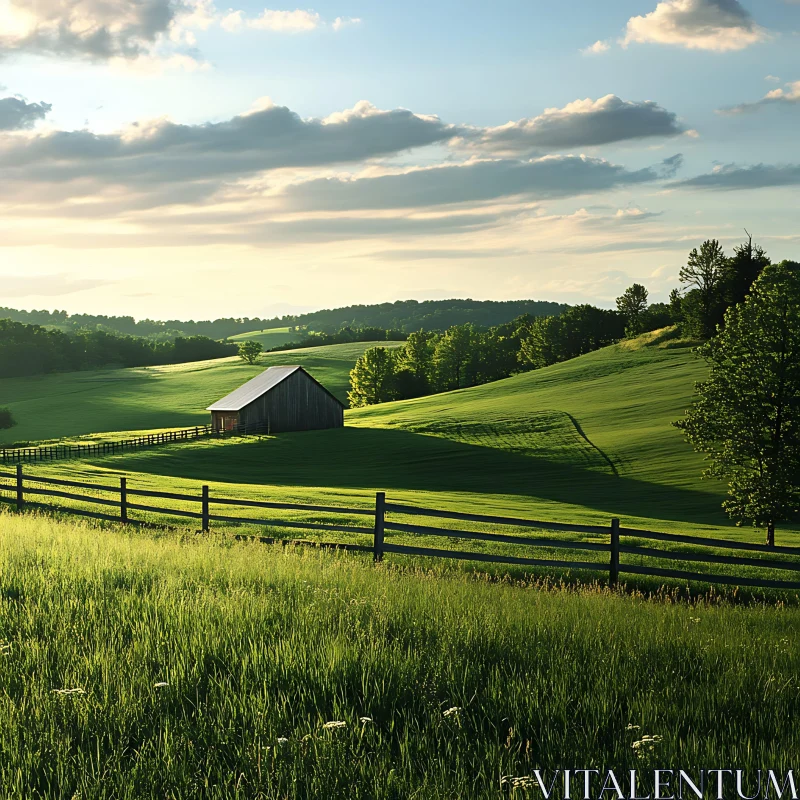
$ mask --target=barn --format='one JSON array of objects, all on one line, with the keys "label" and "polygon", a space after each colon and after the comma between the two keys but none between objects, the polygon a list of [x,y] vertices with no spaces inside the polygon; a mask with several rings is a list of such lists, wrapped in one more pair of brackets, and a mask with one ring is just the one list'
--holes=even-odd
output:
[{"label": "barn", "polygon": [[335,428],[344,426],[344,405],[300,366],[273,366],[207,408],[211,413],[213,430],[219,431],[262,432],[271,433]]}]

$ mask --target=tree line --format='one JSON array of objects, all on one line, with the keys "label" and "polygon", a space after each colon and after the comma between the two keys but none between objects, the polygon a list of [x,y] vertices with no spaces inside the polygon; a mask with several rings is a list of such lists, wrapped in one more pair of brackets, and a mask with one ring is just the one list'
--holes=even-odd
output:
[{"label": "tree line", "polygon": [[288,327],[301,333],[308,330],[332,335],[343,329],[360,329],[395,330],[406,333],[420,328],[441,331],[452,325],[470,322],[477,325],[490,326],[503,323],[523,314],[538,316],[558,313],[566,307],[562,304],[544,301],[525,300],[503,301],[479,301],[467,299],[450,299],[430,301],[403,300],[391,303],[352,306],[270,318],[226,317],[210,320],[137,320],[131,316],[113,316],[97,314],[71,314],[63,310],[21,310],[0,306],[0,317],[27,324],[56,327],[67,332],[91,330],[157,339],[199,336],[220,339],[278,327]]},{"label": "tree line", "polygon": [[107,367],[138,367],[203,360],[235,355],[237,351],[236,345],[219,342],[203,336],[180,337],[167,341],[154,341],[140,337],[115,335],[104,331],[77,331],[72,333],[0,319],[0,377],[18,377],[49,373]]},{"label": "tree line", "polygon": [[545,366],[590,352],[619,340],[624,334],[625,322],[620,312],[584,305],[566,308],[559,316],[541,318],[521,316],[505,324],[483,329],[470,323],[452,326],[441,334],[422,330],[408,335],[405,345],[395,348],[377,347],[367,350],[358,360],[351,373],[351,387],[348,397],[352,408],[399,399],[404,399],[486,383],[508,377],[516,373]]}]

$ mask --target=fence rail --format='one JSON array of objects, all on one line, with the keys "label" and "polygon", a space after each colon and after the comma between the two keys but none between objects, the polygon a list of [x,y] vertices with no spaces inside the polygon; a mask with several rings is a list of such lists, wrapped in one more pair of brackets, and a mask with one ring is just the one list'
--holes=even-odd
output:
[{"label": "fence rail", "polygon": [[9,464],[38,462],[94,456],[111,455],[139,448],[190,440],[209,436],[215,433],[210,425],[141,435],[130,439],[89,444],[40,446],[36,447],[0,448],[0,463]]},{"label": "fence rail", "polygon": [[[210,531],[212,522],[263,528],[345,533],[372,538],[371,544],[319,542],[237,534],[237,538],[254,538],[262,542],[291,543],[371,553],[377,563],[390,554],[581,571],[591,574],[606,573],[611,587],[618,583],[620,574],[661,578],[700,583],[800,591],[800,581],[768,577],[687,571],[651,564],[652,558],[670,562],[734,566],[800,573],[800,560],[780,560],[784,557],[800,557],[800,547],[771,546],[621,527],[616,517],[606,525],[582,525],[448,511],[386,502],[385,493],[377,492],[373,508],[294,503],[212,496],[207,484],[194,494],[131,488],[123,475],[117,486],[27,474],[19,463],[14,472],[0,472],[0,501],[13,504],[19,512],[29,505],[97,519],[133,524],[151,523],[147,518],[132,518],[131,512],[198,519],[204,532]],[[469,530],[395,521],[395,515],[474,523],[478,526],[498,526],[588,535],[594,540],[548,538],[483,530]],[[427,537],[469,541],[538,549],[540,555],[528,556],[434,547],[426,544]],[[335,519],[320,521],[282,519],[271,513],[268,518],[247,515],[246,509],[284,510],[343,517],[373,517],[371,526],[351,524]],[[103,507],[103,511],[31,502],[30,497],[63,499]],[[194,510],[131,501],[131,497],[177,501],[194,506]],[[421,545],[387,541],[394,533],[420,537]],[[766,554],[764,558],[708,552],[715,549]],[[640,545],[641,540],[697,548],[692,550]],[[576,560],[581,553],[606,555],[603,560]],[[640,563],[629,563],[624,557],[637,557]],[[65,491],[78,488],[91,492]],[[98,498],[97,493],[113,495]]]}]

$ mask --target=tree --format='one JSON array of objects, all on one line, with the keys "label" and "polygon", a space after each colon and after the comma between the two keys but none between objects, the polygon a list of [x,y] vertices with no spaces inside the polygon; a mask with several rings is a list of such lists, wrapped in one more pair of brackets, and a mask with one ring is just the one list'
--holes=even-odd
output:
[{"label": "tree", "polygon": [[238,355],[243,361],[249,364],[255,364],[258,360],[263,350],[263,345],[259,342],[252,340],[247,340],[238,344]]},{"label": "tree", "polygon": [[752,237],[748,232],[748,241],[734,248],[734,256],[728,260],[724,277],[724,300],[727,306],[733,305],[743,302],[755,281],[759,276],[765,267],[771,263],[765,251],[758,245],[753,245]]},{"label": "tree", "polygon": [[456,389],[466,385],[468,373],[467,367],[474,356],[473,346],[477,333],[471,324],[451,326],[438,341],[436,347],[434,355],[438,385],[445,390]]},{"label": "tree", "polygon": [[624,319],[626,323],[625,333],[628,338],[634,338],[644,331],[644,315],[648,306],[648,291],[643,285],[635,283],[616,299],[617,309]]},{"label": "tree", "polygon": [[710,465],[704,474],[728,479],[729,497],[722,506],[740,523],[747,520],[767,529],[767,544],[775,545],[775,523],[794,517],[800,508],[800,263],[784,262],[764,269],[744,303],[728,309],[723,330],[699,350],[710,366],[709,380],[697,385],[697,398],[685,418],[677,423],[695,449],[708,454]]},{"label": "tree", "polygon": [[433,376],[434,366],[434,355],[436,343],[438,336],[431,332],[421,330],[409,334],[400,356],[402,366],[416,375],[420,381],[430,382]]},{"label": "tree", "polygon": [[10,429],[17,424],[11,412],[8,408],[0,408],[0,430]]},{"label": "tree", "polygon": [[686,266],[681,269],[679,275],[681,283],[692,288],[689,293],[694,295],[695,302],[683,303],[684,315],[692,333],[702,338],[709,338],[714,335],[717,326],[722,320],[721,316],[724,309],[722,294],[723,282],[727,268],[727,258],[717,240],[707,240],[702,244],[699,252],[695,247],[689,255]]},{"label": "tree", "polygon": [[393,352],[383,347],[376,347],[366,350],[357,361],[350,373],[350,382],[351,388],[348,394],[350,406],[354,408],[380,403],[395,399],[395,377],[397,366],[397,358]]},{"label": "tree", "polygon": [[682,297],[679,289],[675,288],[671,290],[669,297],[669,307],[671,318],[673,323],[678,323],[683,320],[682,301]]}]

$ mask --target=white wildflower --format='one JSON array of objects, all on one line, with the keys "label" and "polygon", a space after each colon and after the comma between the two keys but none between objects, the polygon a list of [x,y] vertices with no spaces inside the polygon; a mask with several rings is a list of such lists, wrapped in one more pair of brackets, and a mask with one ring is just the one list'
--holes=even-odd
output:
[{"label": "white wildflower", "polygon": [[338,730],[346,727],[347,722],[341,721],[329,721],[324,723],[322,727],[326,730]]},{"label": "white wildflower", "polygon": [[535,785],[535,779],[530,776],[523,776],[517,777],[508,776],[501,778],[501,786],[508,786],[513,789],[524,789],[533,788]]},{"label": "white wildflower", "polygon": [[53,693],[61,695],[82,695],[86,693],[84,689],[79,687],[74,688],[67,688],[53,689],[52,692]]},{"label": "white wildflower", "polygon": [[643,758],[655,751],[655,747],[662,741],[662,737],[659,735],[645,735],[639,740],[633,742],[632,747],[638,758]]},{"label": "white wildflower", "polygon": [[365,716],[363,716],[359,718],[360,723],[363,725],[371,724],[373,721],[371,717]]},{"label": "white wildflower", "polygon": [[154,683],[154,688],[161,688],[168,687],[169,683],[165,682],[161,681],[163,682],[158,682]]},{"label": "white wildflower", "polygon": [[462,711],[462,707],[451,707],[443,712],[443,716],[446,718],[457,718]]},{"label": "white wildflower", "polygon": [[630,731],[635,730],[639,730],[641,726],[633,724],[629,724],[626,726],[626,730]]},{"label": "white wildflower", "polygon": [[278,737],[276,741],[277,741],[277,744],[283,746],[289,743],[289,739],[285,737]]}]

